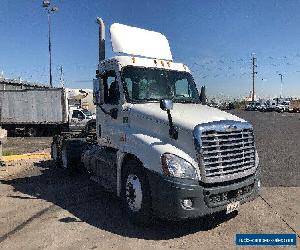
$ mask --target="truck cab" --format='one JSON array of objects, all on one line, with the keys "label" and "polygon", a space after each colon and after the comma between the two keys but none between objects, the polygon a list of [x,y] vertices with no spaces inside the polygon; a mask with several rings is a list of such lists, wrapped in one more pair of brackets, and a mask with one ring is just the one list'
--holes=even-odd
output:
[{"label": "truck cab", "polygon": [[203,104],[199,96],[196,84],[189,69],[185,64],[174,62],[167,39],[160,33],[114,23],[110,28],[112,45],[114,52],[126,54],[107,59],[104,56],[104,45],[105,33],[103,20],[98,18],[100,38],[99,62],[94,83],[94,100],[97,107],[96,122],[97,142],[90,145],[81,146],[80,159],[74,159],[74,140],[62,146],[62,163],[67,168],[72,168],[74,163],[79,160],[96,181],[108,190],[121,198],[130,217],[136,221],[147,221],[152,215],[173,220],[193,218],[223,211],[229,213],[238,209],[240,205],[257,197],[260,185],[259,174],[259,162],[256,150],[252,125],[246,121],[223,111]]},{"label": "truck cab", "polygon": [[76,130],[80,130],[84,128],[88,121],[89,121],[96,118],[96,116],[92,114],[89,110],[80,108],[81,107],[73,106],[69,106],[69,129],[72,131]]}]

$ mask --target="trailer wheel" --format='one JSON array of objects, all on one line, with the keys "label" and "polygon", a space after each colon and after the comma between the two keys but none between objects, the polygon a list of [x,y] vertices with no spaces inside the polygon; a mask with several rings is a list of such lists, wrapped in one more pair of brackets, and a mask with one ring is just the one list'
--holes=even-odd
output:
[{"label": "trailer wheel", "polygon": [[148,224],[152,222],[151,197],[149,185],[141,163],[135,159],[128,159],[124,167],[122,182],[122,189],[121,194],[123,203],[128,214],[130,218],[134,223],[141,224]]},{"label": "trailer wheel", "polygon": [[26,129],[26,135],[29,137],[33,137],[37,136],[37,132],[36,128],[32,127],[30,127]]},{"label": "trailer wheel", "polygon": [[81,156],[82,150],[84,146],[84,140],[76,139],[72,139],[64,141],[62,148],[61,155],[61,160],[63,168],[67,170],[69,174],[74,174],[79,168],[81,164]]}]

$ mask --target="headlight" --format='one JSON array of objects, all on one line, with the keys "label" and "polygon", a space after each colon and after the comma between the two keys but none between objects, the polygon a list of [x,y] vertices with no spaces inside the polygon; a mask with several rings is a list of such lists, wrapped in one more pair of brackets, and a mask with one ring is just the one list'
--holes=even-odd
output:
[{"label": "headlight", "polygon": [[167,153],[166,153],[161,156],[162,163],[162,167],[164,175],[169,176],[181,178],[194,179],[198,179],[197,173],[196,170],[190,163],[183,159],[175,155]]}]

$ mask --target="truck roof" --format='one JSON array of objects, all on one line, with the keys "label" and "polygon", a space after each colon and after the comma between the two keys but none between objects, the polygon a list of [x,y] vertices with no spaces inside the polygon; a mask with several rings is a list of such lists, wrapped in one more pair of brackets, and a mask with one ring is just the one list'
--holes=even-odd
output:
[{"label": "truck roof", "polygon": [[172,61],[159,59],[146,58],[142,57],[132,56],[117,56],[101,61],[99,66],[99,70],[100,72],[104,69],[110,64],[119,64],[122,68],[126,66],[134,66],[139,67],[154,68],[170,70],[181,71],[186,72],[190,72],[189,68],[184,64],[182,63],[176,63]]}]

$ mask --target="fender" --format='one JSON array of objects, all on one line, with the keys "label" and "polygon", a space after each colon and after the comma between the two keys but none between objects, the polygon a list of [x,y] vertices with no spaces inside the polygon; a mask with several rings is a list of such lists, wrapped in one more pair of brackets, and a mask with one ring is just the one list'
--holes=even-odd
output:
[{"label": "fender", "polygon": [[145,134],[145,131],[139,130],[130,130],[132,133],[126,133],[126,143],[123,145],[122,150],[118,150],[117,160],[118,158],[117,167],[117,195],[120,196],[121,182],[121,174],[123,162],[126,155],[129,154],[136,156],[143,164],[144,167],[151,171],[163,174],[161,163],[161,154],[169,152],[178,156],[184,159],[192,164],[197,171],[199,177],[200,173],[196,159],[193,159],[188,153],[181,149],[175,146],[173,140],[169,139],[163,139],[158,138],[153,135]]}]

